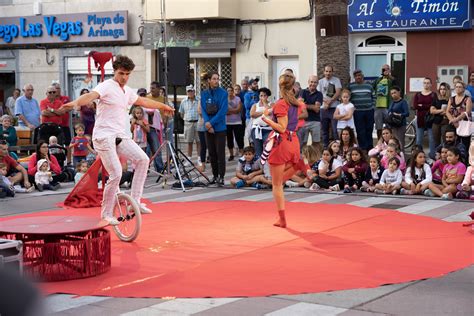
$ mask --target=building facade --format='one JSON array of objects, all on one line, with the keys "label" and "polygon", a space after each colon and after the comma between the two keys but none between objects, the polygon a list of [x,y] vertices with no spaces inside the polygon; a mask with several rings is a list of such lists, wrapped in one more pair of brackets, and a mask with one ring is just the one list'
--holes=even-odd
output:
[{"label": "building facade", "polygon": [[[88,53],[92,51],[110,52],[115,55],[122,54],[132,57],[136,65],[135,71],[129,82],[132,87],[143,87],[147,82],[145,66],[146,52],[140,42],[143,5],[141,0],[117,1],[108,1],[72,0],[66,1],[52,0],[47,2],[11,0],[0,2],[0,102],[11,95],[14,88],[21,88],[28,83],[34,84],[35,92],[33,97],[39,100],[45,98],[46,89],[52,82],[60,82],[63,94],[76,98],[82,88],[93,88],[101,78],[92,60],[93,78],[89,83],[85,83],[88,67]],[[107,77],[112,76],[112,63],[108,62],[105,68]]]},{"label": "building facade", "polygon": [[452,77],[459,74],[466,83],[470,71],[474,71],[474,38],[473,19],[474,5],[471,0],[406,0],[388,1],[366,0],[353,0],[348,7],[349,43],[351,54],[351,68],[359,68],[363,70],[368,78],[372,79],[380,76],[380,69],[383,64],[391,65],[393,73],[407,93],[421,92],[423,77],[430,77],[433,81],[433,87],[442,82],[452,83]]},{"label": "building facade", "polygon": [[273,91],[277,91],[277,78],[285,68],[292,68],[304,87],[308,76],[316,71],[316,49],[312,1],[304,0],[283,1],[241,0],[204,0],[198,1],[174,0],[172,1],[146,1],[145,8],[146,18],[144,44],[149,51],[151,69],[150,78],[156,78],[160,60],[156,49],[163,46],[164,25],[166,25],[167,46],[186,46],[190,48],[190,80],[199,90],[205,83],[201,81],[201,74],[213,70],[220,72],[222,86],[227,87],[234,83],[239,83],[244,78],[260,78],[259,85],[268,87]]}]

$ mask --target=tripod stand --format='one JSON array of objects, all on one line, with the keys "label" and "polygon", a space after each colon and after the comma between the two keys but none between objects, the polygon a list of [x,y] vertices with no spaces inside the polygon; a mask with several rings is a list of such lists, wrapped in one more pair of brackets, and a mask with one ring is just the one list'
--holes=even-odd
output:
[{"label": "tripod stand", "polygon": [[[150,167],[156,156],[160,154],[166,148],[166,162],[162,171],[161,172],[155,171],[149,168],[150,171],[156,173],[158,176],[154,185],[158,184],[163,177],[163,188],[167,183],[167,179],[169,176],[173,176],[171,163],[175,169],[174,178],[179,181],[181,187],[183,192],[186,192],[186,187],[188,183],[202,182],[197,180],[202,176],[207,182],[202,185],[206,185],[210,183],[209,178],[195,166],[193,162],[178,148],[174,146],[169,140],[165,139],[157,150],[150,159]],[[150,185],[146,187],[152,186]]]}]

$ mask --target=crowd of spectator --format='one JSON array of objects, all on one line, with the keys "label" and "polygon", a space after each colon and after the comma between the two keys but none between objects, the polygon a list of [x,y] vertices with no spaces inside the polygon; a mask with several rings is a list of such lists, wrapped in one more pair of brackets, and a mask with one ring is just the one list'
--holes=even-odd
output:
[{"label": "crowd of spectator", "polygon": [[[440,83],[435,91],[430,77],[423,80],[423,90],[413,95],[411,107],[393,75],[389,65],[382,65],[382,75],[373,82],[366,82],[362,70],[353,70],[353,81],[344,87],[331,66],[327,64],[321,77],[314,75],[309,76],[306,89],[296,84],[293,90],[302,107],[299,117],[297,136],[300,140],[303,168],[285,184],[290,187],[301,186],[313,191],[320,190],[342,191],[349,193],[359,190],[384,194],[421,194],[446,198],[473,196],[472,162],[473,158],[471,135],[461,132],[461,126],[471,118],[474,89],[474,71],[466,85],[458,75],[453,78],[453,91],[448,83]],[[61,107],[70,100],[62,94],[60,84],[54,83],[46,89],[44,99],[39,102],[33,97],[34,89],[32,84],[24,85],[23,93],[17,88],[6,102],[0,126],[0,196],[12,195],[16,192],[30,192],[35,188],[56,190],[62,181],[79,180],[96,157],[91,139],[96,107],[94,102],[82,107],[79,113],[80,121],[74,124],[74,136],[70,131],[70,114]],[[202,79],[209,85],[198,96],[193,85],[186,86],[186,95],[178,105],[177,115],[184,121],[184,142],[188,158],[202,171],[210,164],[212,176],[210,183],[223,186],[227,161],[238,160],[236,174],[229,184],[239,187],[248,185],[263,189],[272,185],[269,168],[259,163],[271,128],[261,118],[264,111],[273,109],[273,100],[278,99],[278,92],[259,86],[259,78],[246,79],[229,87],[221,87],[219,73],[211,72]],[[133,106],[130,110],[130,135],[149,156],[156,171],[163,172],[165,150],[158,150],[165,140],[173,141],[175,118],[165,116],[159,111]],[[9,153],[8,146],[17,146],[17,129],[29,129],[36,139],[36,152],[30,157],[27,166],[16,162],[14,153]],[[416,115],[416,144],[411,153],[405,155],[405,134],[411,109]],[[166,90],[156,82],[151,82],[149,94],[145,88],[138,89],[137,94],[163,103],[167,102]],[[122,184],[129,186],[134,177],[131,167],[124,160]],[[428,153],[423,152],[424,135],[428,136]],[[82,88],[81,95],[90,91]],[[372,137],[375,127],[377,140]]]}]

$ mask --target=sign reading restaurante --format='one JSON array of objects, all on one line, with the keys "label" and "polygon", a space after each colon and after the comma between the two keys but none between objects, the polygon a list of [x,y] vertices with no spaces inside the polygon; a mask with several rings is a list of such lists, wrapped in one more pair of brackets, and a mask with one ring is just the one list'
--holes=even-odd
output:
[{"label": "sign reading restaurante", "polygon": [[440,29],[448,30],[459,29],[466,29],[471,28],[471,0],[349,0],[348,10],[349,30],[351,32],[390,31],[418,31]]},{"label": "sign reading restaurante", "polygon": [[97,42],[110,42],[127,41],[128,37],[128,11],[111,11],[103,12],[50,15],[38,16],[14,17],[0,18],[0,46],[9,45],[36,44],[80,43]]}]

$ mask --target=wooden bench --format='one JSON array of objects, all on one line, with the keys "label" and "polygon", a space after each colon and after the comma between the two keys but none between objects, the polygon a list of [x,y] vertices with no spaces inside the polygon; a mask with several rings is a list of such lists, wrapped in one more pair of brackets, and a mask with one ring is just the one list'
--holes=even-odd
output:
[{"label": "wooden bench", "polygon": [[16,146],[9,146],[9,151],[16,152],[21,157],[22,153],[26,153],[26,155],[29,155],[36,150],[36,146],[33,142],[33,133],[31,130],[27,129],[18,129],[17,127],[16,131],[18,139],[17,144]]}]

